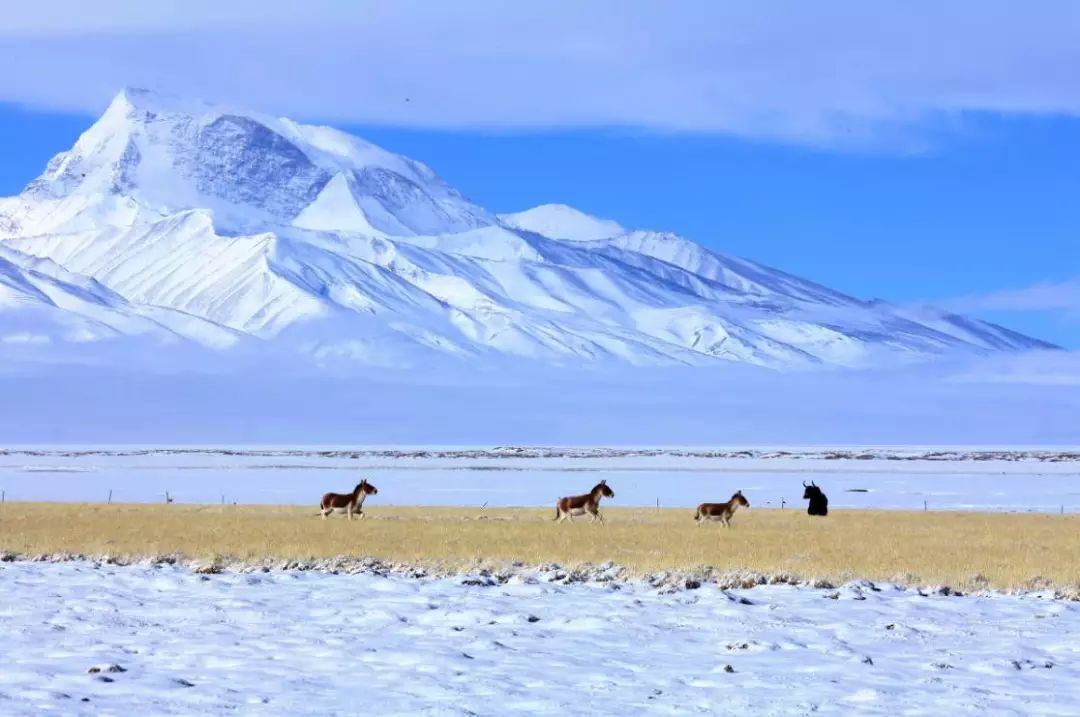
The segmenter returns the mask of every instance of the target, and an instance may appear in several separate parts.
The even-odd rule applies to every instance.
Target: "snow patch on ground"
[[[1080,699],[1080,605],[1033,596],[952,597],[859,582],[828,590],[780,586],[728,591],[710,585],[671,593],[642,584],[554,584],[537,574],[494,586],[483,580],[295,572],[201,574],[168,565],[123,567],[79,562],[58,564],[0,563],[0,581],[6,596],[0,615],[8,659],[0,675],[0,711],[12,714],[342,714],[633,714],[695,714],[719,711],[748,714],[1069,714]]]

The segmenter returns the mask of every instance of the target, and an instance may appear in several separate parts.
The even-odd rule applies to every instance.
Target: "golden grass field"
[[[730,530],[713,523],[697,528],[690,509],[604,509],[607,526],[592,525],[580,518],[572,524],[553,524],[553,509],[490,509],[481,514],[471,509],[368,506],[366,519],[349,522],[344,516],[318,519],[315,509],[293,506],[184,506],[180,505],[8,503],[0,507],[0,549],[22,554],[73,553],[132,557],[179,553],[189,558],[300,559],[355,555],[448,568],[503,564],[514,560],[532,564],[555,562],[567,567],[610,560],[633,571],[686,570],[709,566],[722,571],[741,569],[839,581],[858,578],[955,587],[979,584],[1005,589],[1050,585],[1075,589],[1080,583],[1080,515],[1062,515],[834,510],[826,519],[812,519],[801,511],[756,510],[738,512]]]

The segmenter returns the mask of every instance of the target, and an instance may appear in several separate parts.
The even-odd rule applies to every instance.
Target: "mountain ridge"
[[[923,360],[960,353],[982,354],[1053,347],[996,325],[926,307],[917,310],[857,299],[782,271],[706,249],[674,233],[624,228],[562,204],[497,216],[470,201],[427,166],[337,130],[140,90],[123,90],[69,151],[59,153],[19,196],[0,199],[0,244],[10,286],[30,279],[33,261],[45,261],[99,288],[94,295],[124,316],[159,317],[138,331],[121,321],[109,324],[119,336],[134,332],[158,341],[187,341],[221,350],[243,339],[322,360],[421,367],[436,357],[498,365],[505,362],[667,364],[709,365],[732,361],[782,368],[821,365],[859,366]],[[39,294],[22,292],[19,302],[49,305]],[[11,313],[16,300],[0,295],[0,317]],[[70,343],[62,332],[48,338],[59,346]]]

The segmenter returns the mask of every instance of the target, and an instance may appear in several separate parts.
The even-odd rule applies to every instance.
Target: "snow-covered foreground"
[[[1073,714],[1080,701],[1080,605],[1035,596],[954,597],[854,582],[837,590],[774,586],[727,592],[712,586],[667,593],[639,584],[555,584],[543,573],[492,586],[463,585],[461,580],[295,572],[196,574],[176,566],[0,563],[0,626],[7,658],[0,674],[0,713],[7,714],[468,714],[704,714]]]
[[[736,490],[743,490],[755,507],[802,506],[802,482],[813,480],[827,491],[832,506],[840,508],[1075,512],[1080,510],[1080,465],[1074,453],[1045,449],[1032,453],[1002,448],[998,458],[987,461],[967,448],[954,448],[949,461],[918,457],[939,452],[931,449],[840,449],[854,455],[877,455],[866,460],[826,458],[833,450],[786,448],[788,457],[758,450],[756,457],[731,457],[735,449],[614,450],[610,449],[522,449],[528,457],[515,457],[513,449],[412,448],[127,448],[113,447],[0,449],[0,486],[8,500],[36,501],[43,500],[87,501],[160,502],[166,493],[182,504],[226,502],[313,505],[325,491],[348,491],[363,475],[379,486],[380,493],[369,505],[548,506],[556,496],[582,493],[603,477],[618,491],[613,506],[692,507],[705,500],[725,500]]]

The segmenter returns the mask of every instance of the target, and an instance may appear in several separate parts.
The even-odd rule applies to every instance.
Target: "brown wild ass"
[[[743,505],[749,509],[750,505],[739,489],[727,503],[704,503],[698,506],[695,517],[699,528],[707,520],[718,520],[726,527],[730,527],[730,522],[738,507]]]
[[[572,521],[574,516],[588,513],[592,515],[592,523],[598,520],[603,524],[603,519],[599,511],[599,504],[602,497],[615,498],[615,492],[607,486],[606,480],[601,480],[588,494],[559,498],[556,504],[556,512],[554,520],[562,522],[568,518]]]
[[[359,514],[363,518],[362,506],[366,496],[378,493],[378,489],[364,478],[350,494],[326,493],[320,501],[320,511],[324,520],[329,514],[335,511],[343,511],[347,513],[349,520],[353,519],[353,514]]]

